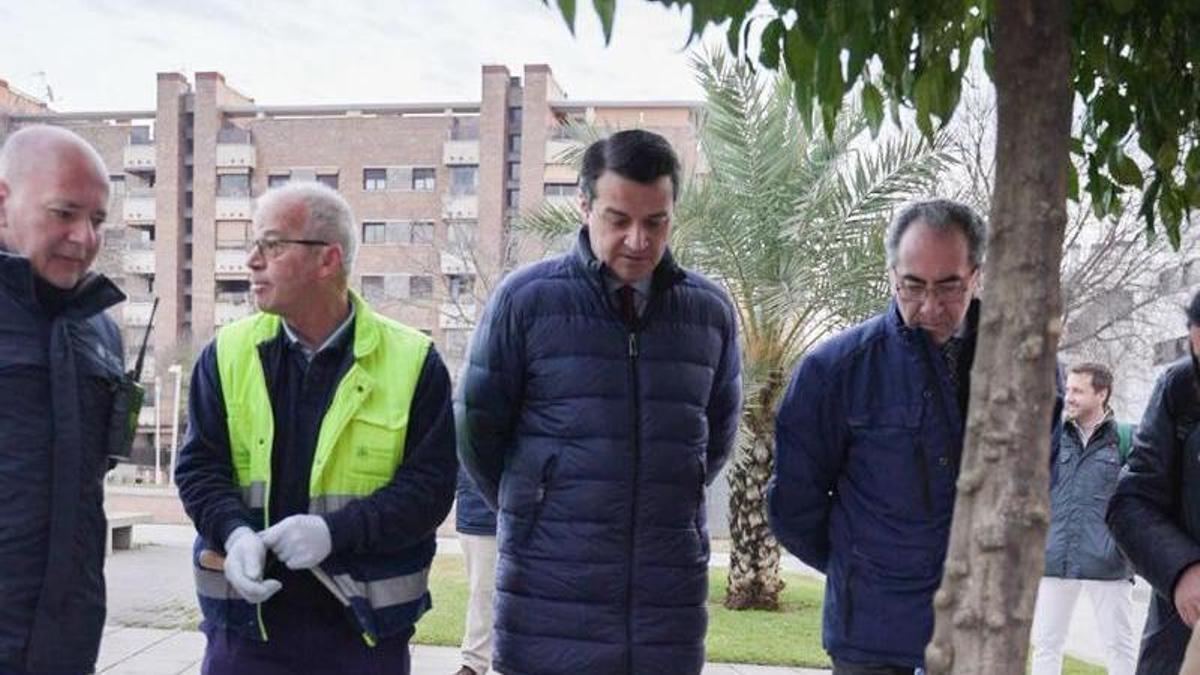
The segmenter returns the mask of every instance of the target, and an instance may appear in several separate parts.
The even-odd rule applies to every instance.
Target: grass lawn
[[[707,656],[709,661],[809,667],[829,667],[828,657],[822,649],[820,633],[823,583],[801,575],[785,574],[787,585],[782,598],[783,607],[781,612],[744,611],[735,613],[721,606],[725,593],[725,569],[710,570],[709,627],[707,637]],[[463,560],[460,556],[445,555],[435,558],[431,575],[431,588],[435,607],[421,619],[413,641],[420,644],[456,646],[461,642],[467,596],[467,586]],[[1105,669],[1068,658],[1064,670],[1067,675],[1103,675]]]

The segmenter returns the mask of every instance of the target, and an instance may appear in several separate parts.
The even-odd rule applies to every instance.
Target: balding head
[[[47,170],[47,163],[73,157],[79,160],[85,165],[90,165],[97,175],[107,182],[107,168],[97,151],[82,138],[66,128],[44,125],[23,128],[10,135],[0,150],[0,178],[12,187],[31,172]]]
[[[66,289],[73,288],[93,262],[100,245],[100,229],[107,217],[109,186],[105,165],[95,149],[73,132],[59,127],[37,126],[23,129],[11,135],[0,150],[0,248],[28,258],[36,274],[55,286]]]

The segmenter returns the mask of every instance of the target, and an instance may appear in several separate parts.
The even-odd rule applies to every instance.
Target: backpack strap
[[[1122,464],[1126,463],[1131,452],[1132,448],[1133,425],[1128,423],[1123,423],[1117,422],[1116,426],[1118,437],[1118,450],[1120,459]]]

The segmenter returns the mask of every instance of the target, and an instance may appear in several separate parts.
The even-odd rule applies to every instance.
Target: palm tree
[[[883,238],[886,222],[896,205],[927,192],[950,160],[940,147],[896,131],[872,143],[863,114],[845,110],[831,136],[819,131],[819,119],[804,120],[796,110],[792,81],[781,76],[766,84],[745,64],[718,54],[694,60],[693,66],[706,92],[706,114],[700,133],[702,152],[711,170],[691,185],[678,206],[673,249],[682,262],[716,278],[726,288],[738,310],[742,337],[745,403],[739,447],[729,471],[731,556],[725,604],[732,609],[776,608],[783,584],[779,574],[780,549],[766,523],[765,493],[774,465],[774,423],[777,406],[791,370],[809,347],[823,337],[880,310],[887,298]]]
[[[745,400],[738,451],[729,470],[731,559],[725,604],[732,609],[776,608],[783,583],[779,573],[780,551],[766,521],[765,490],[774,466],[774,417],[788,375],[802,354],[820,338],[878,311],[886,301],[883,244],[884,225],[896,205],[929,190],[950,160],[939,144],[930,145],[911,135],[895,132],[874,143],[867,138],[865,117],[852,111],[842,114],[832,136],[819,131],[820,120],[803,120],[795,108],[792,82],[782,76],[765,85],[746,64],[716,53],[694,59],[693,67],[707,95],[698,139],[709,170],[700,172],[685,185],[675,210],[672,250],[679,262],[702,271],[723,285],[737,308],[741,330]],[[581,219],[576,209],[547,206],[521,219],[519,227],[555,239],[576,229]],[[568,131],[581,140],[597,137],[594,128]]]

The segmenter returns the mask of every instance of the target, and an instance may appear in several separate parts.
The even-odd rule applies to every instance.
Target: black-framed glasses
[[[939,302],[953,302],[962,300],[970,287],[968,278],[956,278],[933,283],[929,283],[913,278],[901,277],[895,285],[895,291],[901,300],[914,303],[923,302],[929,297]],[[970,274],[974,275],[977,268],[973,268]]]
[[[253,239],[247,242],[246,252],[252,256],[256,250],[260,251],[266,259],[274,259],[283,253],[285,245],[290,244],[309,246],[328,246],[331,242],[311,239],[299,239],[275,237],[262,237],[264,238]]]

